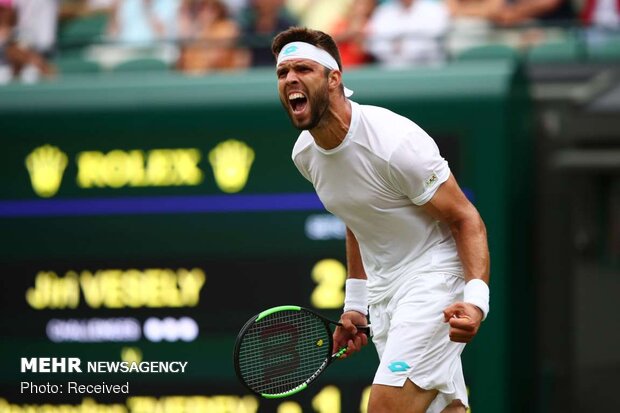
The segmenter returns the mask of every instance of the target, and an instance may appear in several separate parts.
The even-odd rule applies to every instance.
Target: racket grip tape
[[[372,337],[372,329],[370,324],[369,324],[365,326],[356,326],[356,327],[358,330],[358,332],[361,332],[365,334],[369,337]]]

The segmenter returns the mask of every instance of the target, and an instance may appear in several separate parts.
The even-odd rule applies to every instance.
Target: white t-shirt
[[[438,271],[462,275],[462,269],[455,243],[448,226],[435,220],[419,207],[431,199],[440,185],[450,177],[448,163],[442,158],[434,141],[415,123],[386,109],[351,102],[352,114],[350,127],[342,143],[334,149],[326,150],[316,145],[310,131],[302,131],[294,147],[292,157],[301,174],[313,184],[318,195],[327,210],[342,219],[355,235],[360,247],[363,264],[368,277],[369,304],[373,304],[391,296],[407,278],[421,272]]]
[[[14,0],[13,3],[17,13],[17,34],[19,41],[24,43],[39,52],[51,52],[56,41],[56,33],[59,8],[59,0]]]
[[[595,4],[593,15],[593,21],[595,25],[611,29],[618,29],[620,26],[620,11],[618,5],[617,0],[598,0]]]
[[[441,39],[448,31],[450,23],[450,14],[445,2],[432,0],[416,0],[408,7],[404,7],[400,1],[394,1],[383,3],[377,7],[368,24],[368,38],[367,47],[371,53],[381,64],[397,67],[409,66],[413,64],[430,64],[442,61],[444,57]]]

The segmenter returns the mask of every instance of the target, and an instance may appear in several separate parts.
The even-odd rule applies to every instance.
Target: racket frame
[[[333,360],[338,358],[347,351],[347,347],[344,347],[324,360],[315,373],[314,373],[302,383],[290,390],[280,393],[260,393],[250,387],[245,381],[242,376],[240,366],[238,361],[239,357],[240,346],[245,334],[254,323],[274,313],[284,311],[303,311],[311,314],[315,316],[323,322],[328,332],[329,344],[329,348],[333,348],[333,333],[330,324],[338,326],[342,326],[342,324],[329,319],[307,308],[294,305],[283,305],[274,307],[267,309],[252,317],[247,321],[238,334],[235,343],[233,354],[233,360],[236,374],[240,382],[249,390],[253,393],[268,399],[275,399],[287,397],[295,394],[303,390],[319,376]],[[370,326],[358,326],[358,328],[363,330],[369,337],[371,333]]]

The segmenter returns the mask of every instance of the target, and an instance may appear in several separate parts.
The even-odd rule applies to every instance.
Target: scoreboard
[[[1,288],[0,412],[279,412],[363,412],[378,359],[372,344],[348,360],[336,363],[307,390],[287,400],[269,401],[252,396],[236,381],[231,355],[237,332],[249,317],[271,306],[290,304],[308,307],[336,320],[341,312],[346,277],[343,222],[326,212],[309,184],[296,170],[289,156],[297,134],[279,105],[273,73],[258,71],[245,74],[187,78],[174,74],[79,77],[33,86],[7,85],[0,95],[0,118],[3,161],[0,165]],[[504,127],[504,118],[489,120],[493,115],[519,117],[518,77],[511,63],[496,65],[385,73],[370,69],[345,74],[345,79],[356,91],[356,102],[386,106],[416,121],[436,139],[457,178],[480,209],[489,230],[495,270],[493,315],[464,357],[475,412],[507,412],[512,401],[499,376],[507,376],[508,333],[501,326],[507,319],[509,270],[507,252],[512,246],[503,233],[509,217],[508,199],[519,195],[505,185],[514,178],[503,164],[515,132]],[[119,366],[154,366],[156,371],[119,371]],[[79,359],[82,372],[68,371],[68,361]],[[487,117],[471,115],[472,101]],[[480,147],[490,156],[481,167]],[[32,364],[46,359],[35,374]],[[491,334],[498,349],[489,351]],[[491,135],[506,142],[486,141]]]

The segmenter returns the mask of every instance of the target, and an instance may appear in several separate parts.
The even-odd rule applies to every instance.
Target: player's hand
[[[333,335],[333,340],[334,344],[332,349],[334,353],[346,346],[348,350],[339,358],[345,358],[358,351],[369,342],[367,335],[356,328],[356,325],[365,326],[368,324],[366,316],[356,311],[348,311],[343,313],[340,319],[341,326],[337,326]]]
[[[472,304],[463,302],[458,302],[451,305],[444,310],[444,322],[448,322],[450,326],[449,336],[452,341],[466,343],[470,342],[477,333],[483,318],[483,313],[478,307]]]

